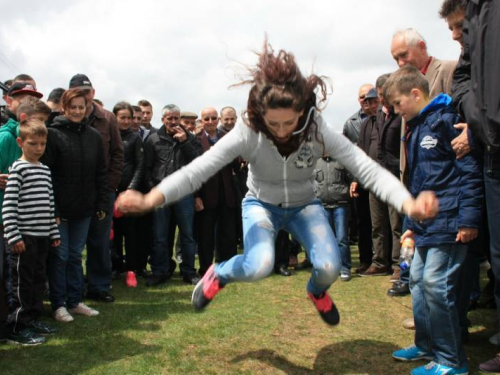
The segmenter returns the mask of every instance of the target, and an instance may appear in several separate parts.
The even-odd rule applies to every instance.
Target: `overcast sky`
[[[120,99],[134,103],[143,98],[153,103],[155,114],[152,125],[160,126],[161,107],[174,102],[183,110],[198,112],[205,106],[223,107],[230,104],[240,111],[245,107],[249,87],[228,88],[244,75],[243,65],[256,63],[256,56],[251,52],[260,50],[266,31],[273,48],[293,51],[303,72],[329,76],[333,90],[324,114],[328,121],[340,130],[346,118],[359,108],[356,99],[359,86],[367,82],[373,83],[380,74],[390,72],[398,68],[390,55],[391,36],[399,29],[414,27],[426,38],[430,54],[442,59],[457,59],[460,52],[458,44],[452,40],[446,24],[438,15],[441,0],[355,0],[347,1],[331,0],[287,1],[239,0],[183,1],[127,0],[0,0],[1,17],[0,28],[0,80],[4,81],[20,73],[32,74],[45,98],[54,87],[67,87],[70,79],[76,73],[87,73],[96,91],[96,97],[102,100],[109,111]]]

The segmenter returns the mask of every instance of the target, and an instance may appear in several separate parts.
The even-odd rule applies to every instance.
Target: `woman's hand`
[[[155,188],[151,190],[151,192],[145,195],[137,191],[133,190],[128,190],[124,192],[119,195],[116,201],[116,206],[119,211],[124,214],[143,214],[148,212],[161,205],[165,202],[165,198],[161,192]]]
[[[410,198],[405,201],[403,205],[403,211],[411,218],[419,221],[429,219],[434,217],[438,214],[439,210],[439,204],[438,200],[433,192],[427,191],[423,191],[418,195],[416,199]]]

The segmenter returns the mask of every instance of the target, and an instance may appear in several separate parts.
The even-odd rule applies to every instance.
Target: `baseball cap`
[[[69,84],[69,88],[83,87],[87,87],[91,88],[93,87],[91,82],[88,77],[84,74],[76,74],[76,75],[72,77]]]
[[[8,96],[14,97],[12,96],[18,95],[25,94],[33,96],[37,98],[42,98],[43,94],[37,91],[35,87],[29,83],[25,82],[16,82],[9,88],[8,92]]]
[[[363,100],[364,101],[371,99],[378,98],[378,96],[377,92],[375,88],[371,88],[373,89],[370,89]]]

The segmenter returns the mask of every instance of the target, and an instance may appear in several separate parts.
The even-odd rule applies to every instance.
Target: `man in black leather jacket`
[[[150,189],[157,185],[162,179],[188,164],[202,153],[201,146],[196,137],[180,125],[180,108],[171,104],[163,107],[162,121],[164,126],[159,129],[157,133],[151,134],[147,139],[145,145],[145,177],[146,183]],[[196,246],[193,233],[194,205],[194,195],[189,195],[171,206],[160,208],[153,213],[154,229],[154,238],[151,259],[151,264],[153,275],[148,280],[146,285],[155,286],[165,282],[172,276],[173,271],[170,267],[172,255],[168,245],[169,239],[169,226],[173,209],[179,227],[183,260],[181,264],[181,271],[185,282],[197,284],[198,279],[194,265],[195,252]]]

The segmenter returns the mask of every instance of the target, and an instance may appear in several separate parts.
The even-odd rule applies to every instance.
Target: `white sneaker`
[[[341,281],[350,281],[352,277],[351,276],[351,272],[349,271],[341,271],[340,273],[340,277]]]
[[[489,338],[489,342],[494,345],[499,346],[500,346],[500,332],[497,333]]]
[[[76,307],[69,310],[69,312],[75,314],[79,314],[89,316],[95,316],[99,315],[99,312],[96,310],[92,308],[91,308],[83,303],[79,303]]]
[[[55,320],[62,322],[69,323],[67,322],[72,322],[74,319],[65,307],[60,307],[54,312],[54,316]]]

